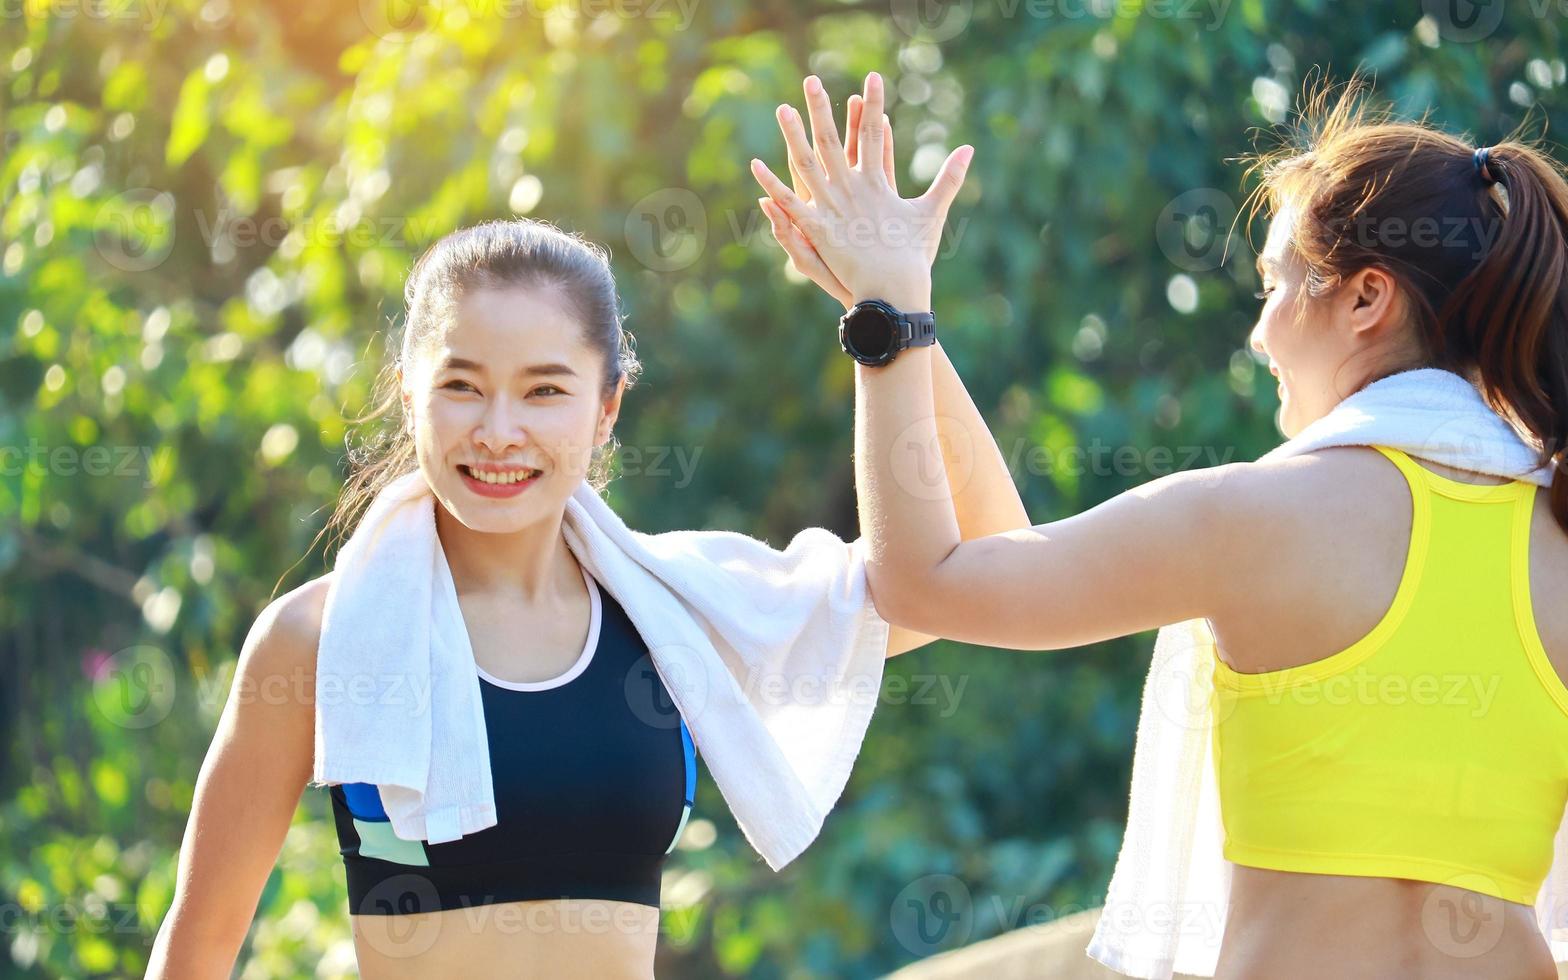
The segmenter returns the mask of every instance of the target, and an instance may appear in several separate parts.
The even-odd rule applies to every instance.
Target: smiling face
[[[585,341],[583,326],[553,288],[509,286],[475,289],[460,298],[445,329],[416,360],[417,368],[404,382],[404,402],[414,434],[420,468],[438,500],[465,525],[477,531],[508,533],[559,515],[587,473],[594,447],[608,441],[619,409],[624,378],[608,398],[603,397],[604,358]]]
[[[1276,424],[1288,439],[1328,413],[1342,400],[1376,376],[1419,359],[1405,314],[1406,306],[1391,275],[1378,268],[1364,268],[1317,297],[1310,294],[1307,266],[1291,243],[1294,213],[1287,205],[1274,216],[1258,264],[1265,302],[1249,340],[1252,348],[1268,358],[1270,372],[1278,379],[1281,405]]]

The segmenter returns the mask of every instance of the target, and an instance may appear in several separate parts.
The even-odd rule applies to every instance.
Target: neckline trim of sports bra
[[[1407,452],[1395,450],[1408,460],[1429,489],[1437,493],[1454,499],[1480,501],[1512,499],[1524,493],[1534,493],[1534,485],[1522,480],[1513,480],[1502,483],[1471,483],[1455,479],[1432,470]]]
[[[590,625],[584,646],[575,662],[563,673],[553,678],[534,682],[519,682],[505,680],[494,676],[475,663],[476,670],[482,679],[498,687],[516,691],[542,691],[561,687],[582,674],[590,664],[597,648],[601,629],[602,603],[598,588],[586,569],[580,565],[580,569],[590,597]]]

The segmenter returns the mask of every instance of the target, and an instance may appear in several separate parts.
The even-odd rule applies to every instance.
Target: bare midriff
[[[594,980],[647,980],[652,977],[660,920],[658,908],[629,902],[582,899],[516,901],[396,916],[350,915],[360,973],[364,980],[421,980],[431,977],[590,977]]]
[[[1301,980],[1331,976],[1341,980],[1405,977],[1426,980],[1557,980],[1558,972],[1530,907],[1453,886],[1403,879],[1294,873],[1233,865],[1231,900],[1215,980],[1267,977],[1271,980]]]

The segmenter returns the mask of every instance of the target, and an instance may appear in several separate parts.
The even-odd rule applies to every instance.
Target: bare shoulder
[[[1410,509],[1410,495],[1403,476],[1392,462],[1370,447],[1349,446],[1324,449],[1282,459],[1231,464],[1215,469],[1226,471],[1213,477],[1223,488],[1224,505],[1235,513],[1266,523],[1281,531],[1312,534],[1325,525],[1339,527],[1347,514],[1360,515],[1357,524],[1398,525]]]
[[[1368,447],[1337,447],[1277,460],[1230,463],[1208,468],[1183,471],[1145,485],[1136,493],[1189,501],[1177,509],[1210,526],[1205,531],[1238,531],[1244,540],[1278,546],[1284,539],[1314,536],[1324,526],[1339,526],[1346,512],[1361,515],[1362,522],[1386,522],[1409,509],[1409,495],[1400,472],[1380,454]]]
[[[1288,634],[1315,620],[1317,607],[1331,609],[1345,601],[1342,593],[1350,586],[1345,575],[1324,575],[1324,569],[1386,569],[1395,584],[1408,540],[1412,509],[1410,493],[1400,471],[1377,451],[1366,447],[1337,447],[1276,460],[1228,464],[1196,477],[1214,486],[1213,499],[1202,509],[1203,519],[1211,524],[1218,549],[1216,575],[1223,571],[1230,581],[1247,583],[1247,587],[1218,597],[1211,619],[1237,650],[1249,649],[1268,635]],[[1375,591],[1386,584],[1379,580],[1357,586]]]
[[[305,583],[271,601],[258,616],[247,638],[240,660],[240,671],[249,674],[288,673],[296,668],[314,672],[326,597],[334,573],[329,573]]]
[[[1212,618],[1230,653],[1250,670],[1275,669],[1316,659],[1342,648],[1364,635],[1385,615],[1403,573],[1409,549],[1413,506],[1410,487],[1398,466],[1371,447],[1334,447],[1279,460],[1232,465],[1208,478],[1224,488],[1218,499],[1219,519],[1241,531],[1227,537],[1229,566],[1252,584]],[[1531,583],[1539,633],[1560,674],[1568,679],[1568,605],[1544,600],[1568,588],[1568,537],[1554,521],[1544,492],[1537,495],[1531,538]],[[1474,483],[1463,471],[1442,474]],[[1296,644],[1284,637],[1311,638]]]
[[[1229,480],[1264,496],[1263,503],[1271,501],[1294,503],[1317,498],[1327,489],[1339,493],[1398,489],[1404,485],[1403,477],[1392,463],[1371,447],[1347,446],[1327,448],[1280,459],[1230,464],[1215,469],[1229,471]]]

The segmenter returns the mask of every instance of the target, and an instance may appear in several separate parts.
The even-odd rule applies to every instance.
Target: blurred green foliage
[[[340,486],[346,420],[364,409],[412,257],[444,231],[511,212],[546,217],[609,246],[646,371],[621,417],[622,469],[610,499],[634,527],[732,527],[780,543],[807,523],[855,536],[850,447],[851,363],[836,349],[833,302],[788,272],[756,206],[749,157],[783,165],[772,109],[817,71],[840,105],[870,68],[889,79],[903,192],[920,191],[949,147],[972,141],[978,153],[935,274],[945,343],[990,421],[1036,521],[1066,516],[1173,468],[1252,458],[1274,443],[1274,395],[1244,347],[1256,305],[1247,225],[1225,237],[1244,190],[1234,158],[1280,121],[1310,68],[1377,70],[1380,95],[1492,142],[1527,115],[1554,122],[1563,105],[1562,13],[1548,0],[1499,4],[1225,0],[728,3],[666,0],[315,4],[278,0],[29,0],[0,7],[0,653],[5,754],[0,806],[3,973],[21,976],[138,975],[168,901],[194,784],[245,634],[282,575],[288,588],[326,569],[310,545]],[[781,874],[772,874],[742,839],[705,774],[696,809],[717,833],[673,857],[659,972],[680,977],[869,977],[927,953],[900,931],[897,895],[933,873],[958,875],[972,895],[971,941],[1099,901],[1120,841],[1136,704],[1150,636],[1068,653],[996,652],[944,643],[898,660],[851,784],[816,845]],[[246,977],[352,974],[345,892],[324,792],[309,789],[260,904],[242,961]]]

